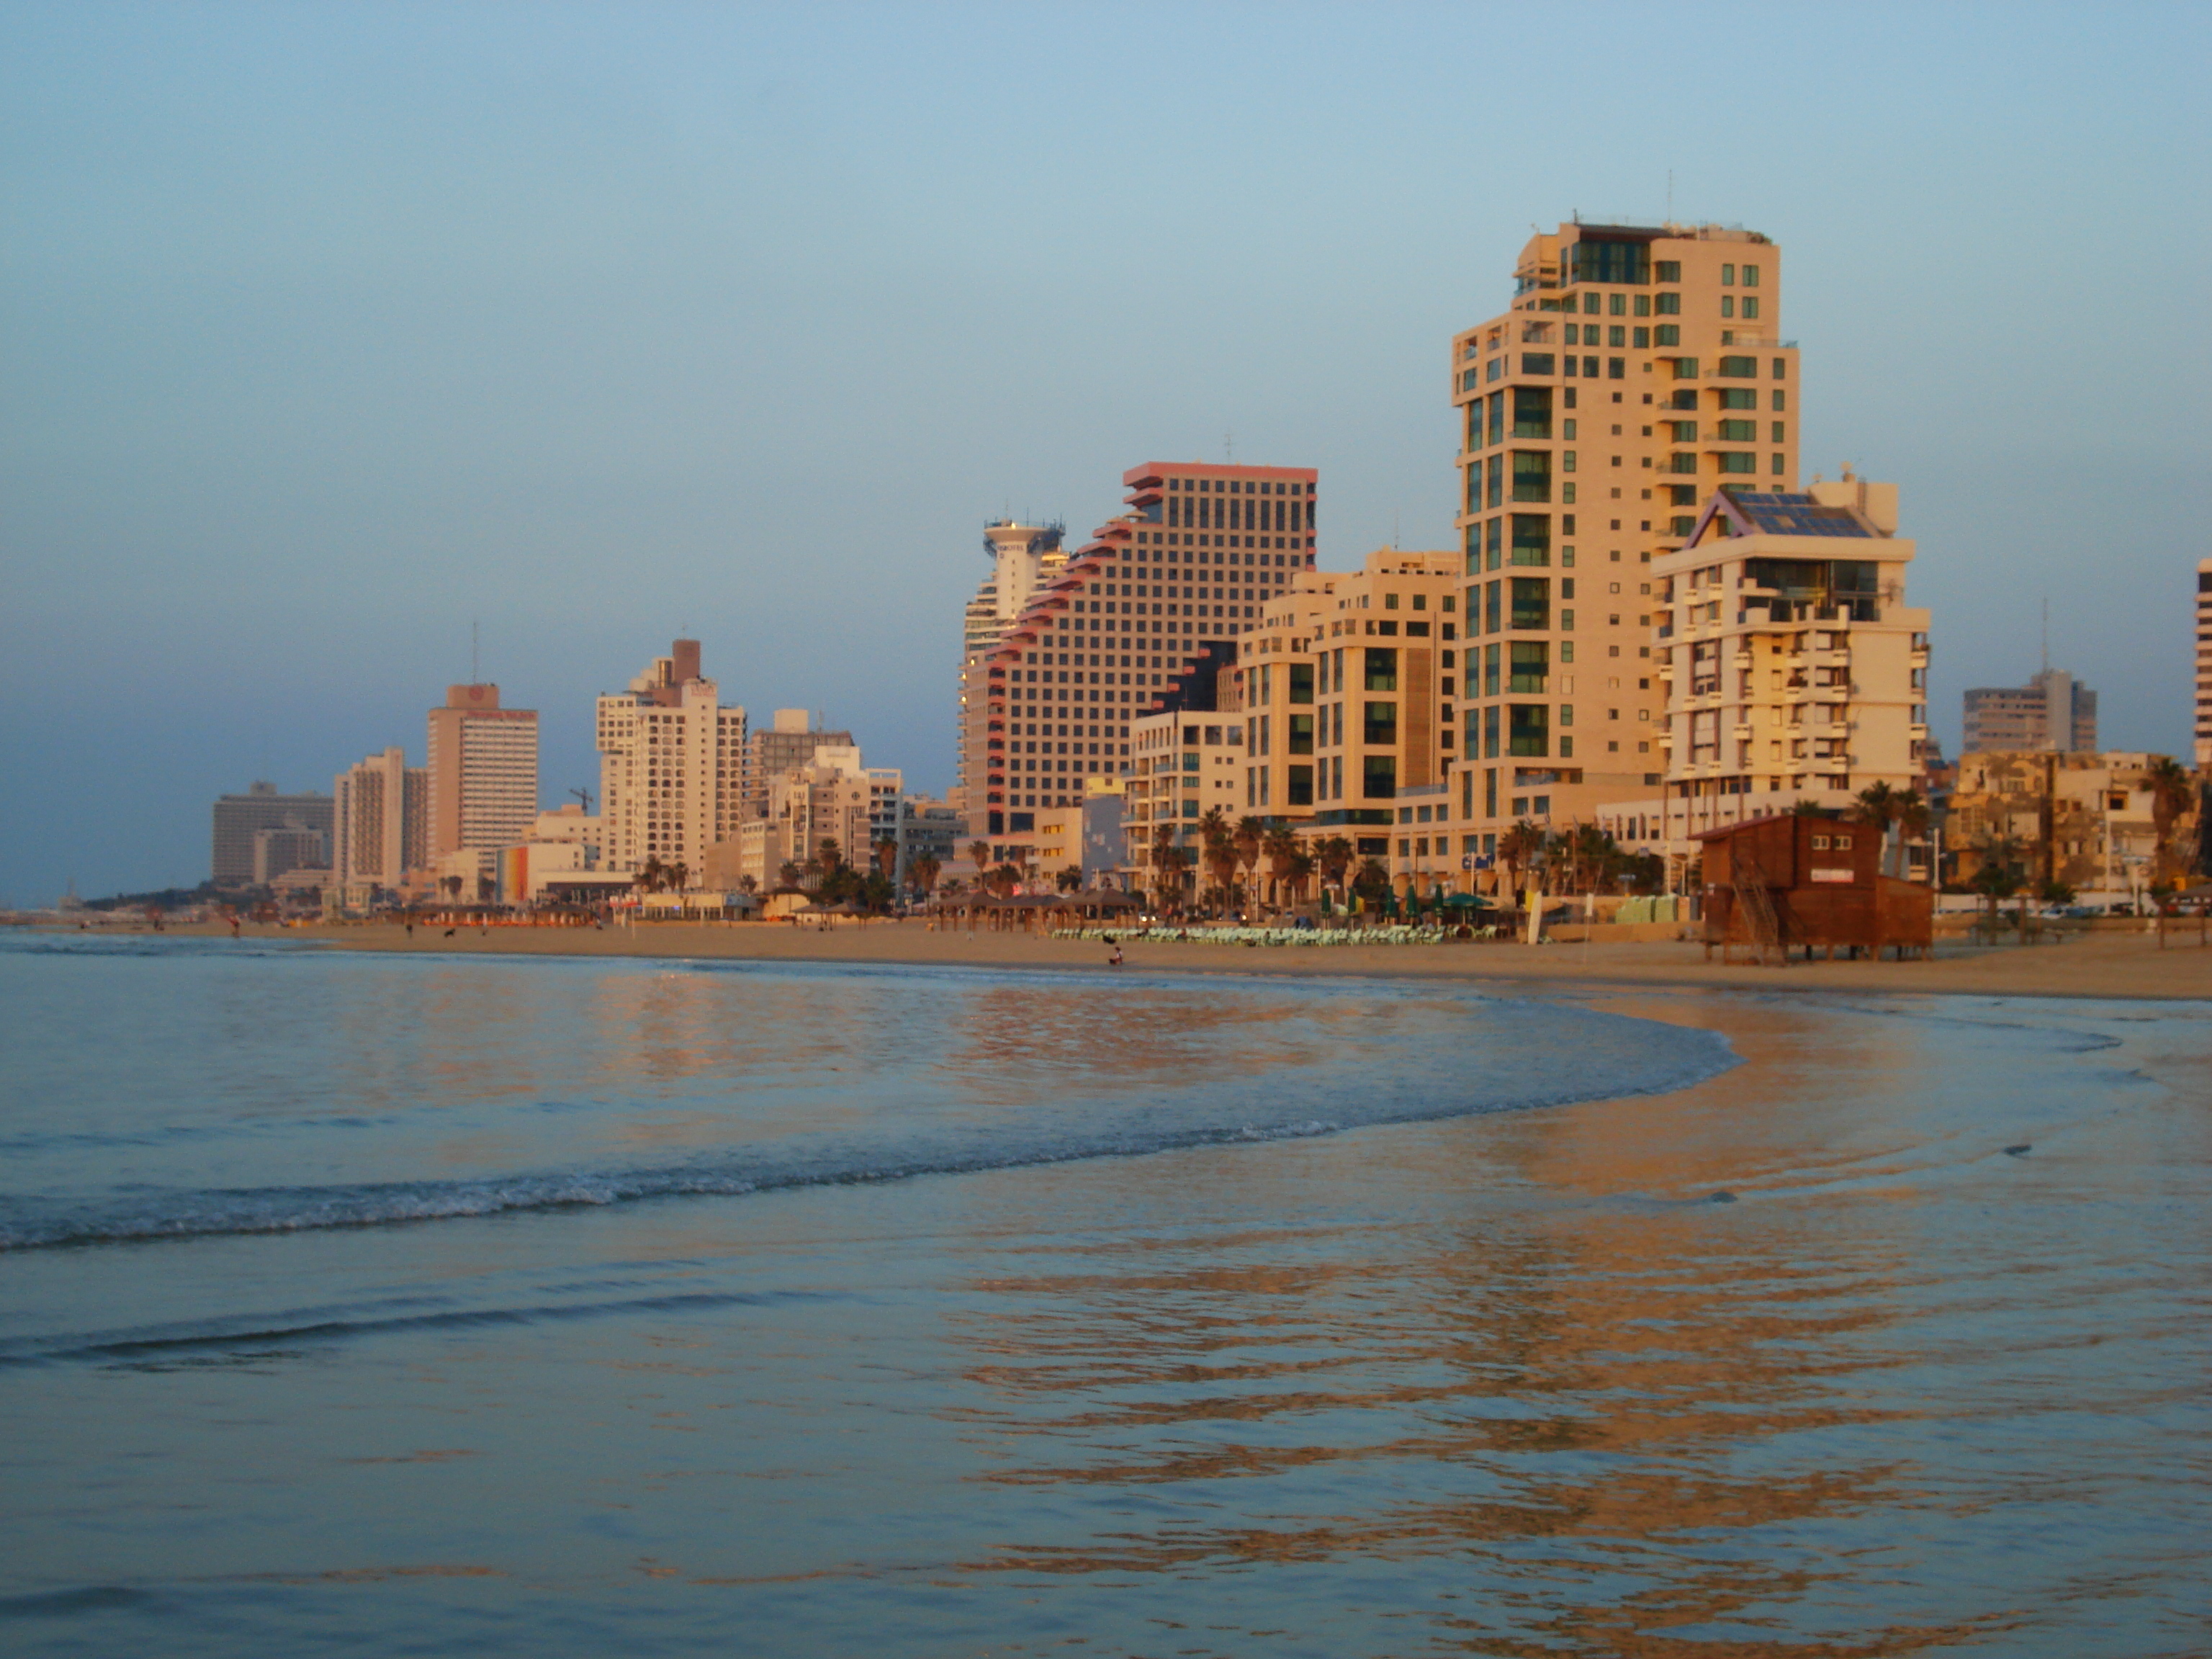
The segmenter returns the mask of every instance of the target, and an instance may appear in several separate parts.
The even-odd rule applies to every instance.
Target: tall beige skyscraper
[[[1763,234],[1735,228],[1566,224],[1532,238],[1520,253],[1509,309],[1453,339],[1450,381],[1459,427],[1459,521],[1466,568],[1460,765],[1477,774],[1451,793],[1474,805],[1462,834],[1491,837],[1523,815],[1559,825],[1657,785],[1667,766],[1654,729],[1666,706],[1652,645],[1657,612],[1651,560],[1680,546],[1713,491],[1792,492],[1798,473],[1798,351],[1782,334],[1780,249]]]
[[[596,744],[601,757],[603,862],[608,871],[634,872],[651,859],[701,872],[707,849],[732,835],[742,818],[741,781],[746,738],[745,709],[719,705],[717,684],[702,676],[700,642],[678,639],[668,656],[658,657],[621,693],[601,696],[597,703]]]
[[[337,776],[334,782],[332,860],[334,880],[350,902],[367,896],[366,890],[397,888],[408,875],[428,863],[428,772],[406,767],[403,749],[394,746],[369,757]]]
[[[444,706],[430,711],[428,717],[428,770],[429,776],[429,851],[433,859],[461,849],[493,849],[520,843],[529,837],[538,813],[538,728],[536,711],[502,708],[495,684],[449,685]]]

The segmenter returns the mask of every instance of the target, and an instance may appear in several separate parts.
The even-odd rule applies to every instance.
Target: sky
[[[2200,6],[1024,5],[96,4],[0,5],[0,903],[198,883],[207,875],[210,802],[261,777],[301,790],[394,743],[421,764],[426,711],[478,660],[509,704],[541,710],[544,799],[597,783],[591,701],[693,635],[726,702],[817,709],[920,789],[950,784],[961,607],[983,574],[982,526],[1011,512],[1088,532],[1118,510],[1123,469],[1146,459],[1218,459],[1320,468],[1322,566],[1345,568],[1375,547],[1454,544],[1450,335],[1503,309],[1525,238],[1565,218],[1712,221],[1766,232],[1784,258],[1781,332],[1802,344],[1804,467],[1899,483],[1914,603],[1934,610],[1933,717],[1955,753],[1960,691],[2034,672],[2048,599],[2051,659],[2099,690],[2105,746],[2188,753],[2193,570],[2208,535],[2212,11]]]

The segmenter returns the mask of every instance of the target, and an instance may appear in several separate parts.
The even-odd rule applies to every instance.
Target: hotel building
[[[1729,823],[1788,811],[1801,799],[1838,809],[1875,782],[1899,790],[1915,787],[1925,769],[1929,612],[1905,605],[1905,576],[1915,544],[1897,537],[1897,489],[1846,476],[1840,483],[1814,483],[1808,492],[1716,493],[1680,546],[1654,559],[1656,625],[1650,669],[1664,699],[1651,722],[1626,723],[1627,703],[1602,699],[1587,713],[1596,731],[1645,730],[1662,760],[1663,791],[1653,797],[1604,803],[1590,817],[1626,844],[1686,860],[1698,850],[1690,837]]]
[[[1466,628],[1459,781],[1452,790],[1459,833],[1486,848],[1520,817],[1560,826],[1659,784],[1667,763],[1657,737],[1667,692],[1656,670],[1651,632],[1660,611],[1651,562],[1681,546],[1696,526],[1698,505],[1720,488],[1790,492],[1797,482],[1799,371],[1796,343],[1781,338],[1780,249],[1760,233],[1718,227],[1566,225],[1530,239],[1519,257],[1510,309],[1451,342]]]
[[[449,685],[444,706],[429,711],[428,717],[429,853],[432,859],[465,849],[489,850],[526,841],[538,813],[538,728],[536,711],[502,708],[495,684]]]
[[[359,908],[373,902],[378,890],[395,890],[428,862],[428,772],[406,767],[403,749],[394,746],[370,757],[335,777],[333,796],[332,876],[347,904]]]
[[[318,793],[280,794],[271,782],[254,781],[245,795],[220,795],[212,810],[211,879],[217,887],[236,886],[264,879],[257,875],[257,833],[264,830],[302,830],[330,835],[333,827],[333,798]]]
[[[597,703],[596,745],[601,757],[601,810],[604,868],[633,873],[651,859],[699,871],[708,849],[732,834],[743,817],[739,787],[746,746],[745,709],[719,705],[716,683],[702,676],[700,642],[678,639],[669,655],[657,658],[622,693],[601,696]]]
[[[996,645],[969,663],[963,677],[961,774],[970,835],[994,839],[1029,837],[1038,810],[1079,805],[1088,779],[1117,779],[1130,770],[1132,721],[1169,707],[1194,708],[1204,686],[1234,659],[1237,640],[1255,626],[1261,607],[1314,561],[1317,475],[1313,470],[1188,463],[1148,463],[1124,473],[1129,511],[1110,521],[1030,595]]]

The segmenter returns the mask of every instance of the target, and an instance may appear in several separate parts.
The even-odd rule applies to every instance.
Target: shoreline
[[[1793,962],[1783,968],[1704,961],[1703,945],[1670,940],[1539,945],[1492,942],[1414,945],[1258,946],[1181,941],[1124,944],[1125,967],[1139,972],[1498,981],[1651,987],[2156,1000],[2212,1000],[2212,951],[2177,926],[2161,951],[2154,933],[2100,933],[2053,945],[1948,948],[1928,961]],[[319,948],[458,957],[518,956],[1002,968],[1054,970],[1106,969],[1107,947],[1097,942],[1039,938],[1024,933],[930,930],[925,922],[885,921],[819,931],[772,923],[652,923],[633,928],[495,927],[483,932],[419,927],[411,938],[398,925],[245,926],[241,939],[307,943]],[[204,924],[164,930],[175,937],[228,938],[227,927]]]

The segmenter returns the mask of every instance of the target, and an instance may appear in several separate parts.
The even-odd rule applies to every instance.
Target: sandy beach
[[[2100,930],[2032,947],[1940,945],[1933,961],[1793,962],[1784,967],[1706,962],[1701,945],[1668,941],[1529,946],[1497,942],[1392,946],[1257,947],[1192,942],[1136,942],[1124,946],[1125,966],[1152,972],[1511,980],[1785,990],[2152,999],[2212,998],[2212,949],[2200,945],[2195,921],[2171,924],[2163,950],[2154,933]],[[241,937],[289,940],[339,949],[465,955],[505,954],[935,964],[1029,969],[1093,969],[1104,964],[1109,950],[1101,944],[1002,933],[931,930],[925,921],[846,922],[827,932],[773,923],[713,924],[651,923],[631,928],[495,927],[484,931],[374,925],[245,927]],[[217,935],[228,930],[209,926],[176,931]]]

